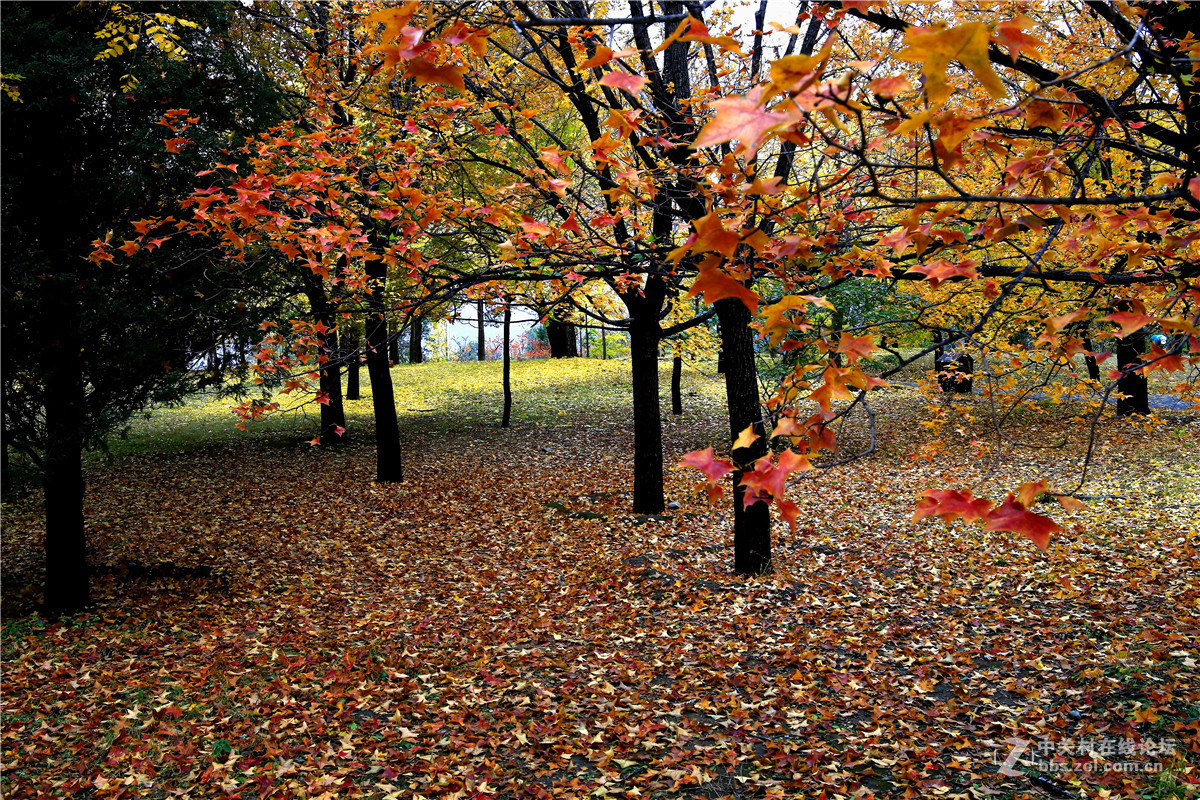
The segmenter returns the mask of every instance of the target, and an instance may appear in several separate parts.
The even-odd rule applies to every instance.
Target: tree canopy
[[[839,467],[871,454],[839,445],[836,427],[858,414],[874,425],[870,393],[927,354],[963,353],[991,401],[995,436],[979,450],[992,456],[1026,444],[1010,424],[1015,408],[1041,398],[1082,400],[1081,426],[1095,425],[1112,397],[1121,411],[1147,413],[1146,375],[1176,373],[1181,398],[1195,398],[1199,181],[1195,167],[1194,17],[1168,4],[1011,5],[893,6],[883,2],[799,3],[793,20],[770,21],[765,2],[747,19],[689,2],[631,3],[619,13],[580,2],[506,6],[339,5],[305,10],[282,4],[248,11],[288,60],[276,77],[304,99],[300,115],[246,146],[247,170],[215,161],[181,209],[117,240],[97,240],[91,259],[117,265],[165,240],[196,234],[238,265],[269,252],[306,286],[311,317],[274,321],[255,369],[285,375],[285,389],[300,391],[317,384],[326,437],[341,438],[338,326],[366,308],[379,321],[460,297],[513,297],[516,287],[532,287],[543,306],[628,329],[634,366],[634,510],[663,509],[661,428],[656,367],[661,342],[717,315],[727,384],[731,457],[698,450],[682,462],[702,470],[712,497],[731,473],[739,572],[756,573],[770,566],[769,505],[794,527],[799,507],[784,494],[809,472]],[[975,498],[967,486],[925,486],[915,513],[1022,533],[1044,548],[1057,522],[1030,509],[1032,498],[1048,493],[1073,508],[1075,487],[1031,481],[1000,498]],[[786,356],[770,396],[760,397],[756,352],[765,348]],[[204,118],[178,109],[167,149],[192,149],[186,129]],[[600,295],[619,298],[626,314],[595,304]],[[883,371],[863,368],[885,352],[895,360]],[[252,417],[275,406],[263,399],[243,408]],[[943,407],[928,422],[940,430],[953,415]],[[894,343],[915,338],[925,346],[901,354]]]

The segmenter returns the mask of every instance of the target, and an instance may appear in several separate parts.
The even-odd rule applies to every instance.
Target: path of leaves
[[[1165,764],[1165,773],[1089,772],[1102,754],[1067,753],[1046,788],[1071,796],[1181,797],[1197,786],[1200,722],[1196,424],[1182,420],[1144,433],[1124,421],[1106,424],[1093,508],[1070,519],[1045,556],[1017,537],[909,520],[916,488],[932,480],[968,486],[981,467],[970,458],[912,461],[926,400],[908,390],[879,401],[884,423],[879,456],[799,485],[805,531],[781,534],[775,577],[742,581],[730,575],[731,543],[721,512],[688,495],[692,475],[672,474],[672,492],[684,505],[665,520],[637,522],[628,512],[630,419],[600,402],[620,368],[578,361],[556,367],[591,391],[528,387],[519,404],[541,404],[541,422],[506,431],[484,426],[491,394],[406,416],[406,483],[375,486],[367,432],[343,450],[316,451],[293,434],[234,439],[175,452],[136,452],[91,470],[88,507],[97,577],[95,610],[67,620],[12,617],[5,623],[2,742],[5,797],[815,797],[1044,797],[1028,779],[997,774],[1012,737],[1058,743],[1113,739],[1166,742],[1173,754],[1117,759]],[[31,495],[5,507],[4,548],[8,610],[18,610],[39,544],[37,498]],[[688,416],[667,423],[668,462],[719,437],[718,384],[693,374]],[[1070,466],[1058,450],[1005,464],[981,494]],[[1031,421],[1030,435],[1051,436],[1050,421]],[[400,377],[419,387],[420,369]]]

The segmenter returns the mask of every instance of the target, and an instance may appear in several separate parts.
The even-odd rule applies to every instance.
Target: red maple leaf
[[[635,97],[640,94],[646,81],[644,77],[617,70],[608,72],[599,80],[601,85],[620,89]]]
[[[1004,503],[990,512],[985,519],[985,530],[1004,530],[1019,533],[1026,536],[1040,549],[1044,551],[1048,548],[1050,534],[1064,530],[1050,518],[1028,511],[1010,492]]]
[[[714,457],[712,446],[704,449],[688,453],[679,461],[679,466],[694,468],[702,472],[711,484],[716,484],[734,469],[732,463],[724,459],[718,459]]]
[[[970,490],[954,491],[931,489],[925,491],[914,512],[913,522],[935,515],[948,522],[961,518],[968,522],[973,522],[985,517],[994,505],[991,501],[983,498],[974,498]]]

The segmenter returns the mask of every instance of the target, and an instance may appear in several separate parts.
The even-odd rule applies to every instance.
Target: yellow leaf
[[[920,64],[925,80],[925,87],[931,102],[939,103],[949,97],[952,92],[946,81],[946,69],[951,60],[957,60],[970,71],[993,98],[1002,99],[1007,93],[1000,79],[992,69],[988,54],[989,32],[985,23],[977,21],[947,29],[911,28],[906,34],[906,47],[897,54],[899,58]]]
[[[753,424],[742,430],[733,445],[732,449],[735,450],[748,447],[755,441],[761,437],[753,430]]]

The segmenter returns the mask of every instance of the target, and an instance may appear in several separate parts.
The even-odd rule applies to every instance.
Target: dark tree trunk
[[[387,351],[389,360],[393,364],[399,364],[401,361],[401,350],[400,346],[401,332],[401,327],[394,319],[394,317],[389,317],[393,320],[390,324]]]
[[[606,329],[605,327],[601,327],[602,360],[607,360],[607,344]]]
[[[644,302],[630,306],[631,315],[630,326],[632,385],[634,413],[634,489],[633,512],[641,514],[661,513],[665,506],[664,491],[658,352],[660,336],[657,309]]]
[[[348,438],[346,430],[340,367],[338,360],[338,336],[336,330],[330,330],[320,336],[324,351],[329,357],[328,362],[322,366],[319,372],[319,385],[321,393],[328,399],[321,404],[321,427],[320,440],[321,444],[336,444],[345,442]]]
[[[1089,380],[1100,381],[1100,372],[1097,358],[1091,354],[1096,351],[1085,322],[1085,326],[1082,332],[1082,343],[1090,355],[1085,356],[1085,363]]]
[[[7,422],[7,415],[2,412],[7,409],[7,400],[4,380],[0,379],[0,487],[8,486],[9,477],[9,430]]]
[[[360,337],[356,321],[350,321],[344,326],[345,338],[344,345],[347,351],[347,372],[345,400],[360,400]]]
[[[320,407],[320,427],[319,442],[324,445],[344,442],[348,438],[346,434],[336,324],[334,307],[329,301],[324,285],[318,275],[305,275],[305,289],[313,316],[326,330],[318,335],[321,346],[321,356],[326,359],[319,369],[319,390],[323,397]]]
[[[510,427],[512,401],[511,382],[510,332],[511,326],[511,307],[506,304],[504,309],[503,328],[503,387],[504,403],[501,427],[506,428]]]
[[[411,320],[409,328],[410,333],[409,344],[409,364],[417,364],[423,362],[423,345],[424,321],[422,317],[414,315]]]
[[[369,274],[375,282],[377,288],[368,296],[369,312],[365,320],[367,372],[371,383],[373,411],[375,419],[377,458],[377,482],[398,482],[403,479],[402,460],[396,409],[390,368],[388,318],[384,304],[384,283],[386,279],[386,266],[380,269],[372,268]],[[370,262],[373,268],[377,262]]]
[[[944,349],[941,345],[944,340],[943,333],[941,328],[935,328],[933,332],[933,340],[936,345],[938,345],[934,351],[935,363],[943,359],[944,357]]]
[[[478,326],[477,355],[477,360],[482,361],[486,360],[485,339],[484,314],[484,301],[481,297],[477,302]]]
[[[575,325],[569,322],[563,322],[552,318],[547,321],[547,335],[552,358],[570,358],[577,357],[578,353],[576,344]]]
[[[771,569],[770,513],[766,503],[758,502],[745,509],[742,501],[746,490],[740,485],[744,472],[753,469],[753,462],[768,453],[760,401],[750,310],[737,298],[725,298],[716,302],[721,338],[721,349],[725,362],[726,393],[731,435],[734,440],[746,427],[753,425],[760,437],[750,447],[740,448],[731,454],[737,468],[733,474],[734,490],[733,495],[735,571],[743,575],[763,574]]]
[[[682,361],[681,356],[677,355],[673,357],[672,380],[672,413],[675,415],[683,415],[683,410],[681,392],[681,383]]]
[[[89,572],[87,562],[83,502],[85,487],[82,464],[85,406],[79,300],[74,287],[74,276],[68,274],[63,281],[47,281],[44,319],[46,326],[44,355],[46,447],[44,470],[44,496],[46,527],[45,549],[46,561],[45,606],[48,613],[55,614],[78,610],[89,602]]]
[[[1118,414],[1125,416],[1133,414],[1149,414],[1148,393],[1148,382],[1145,376],[1136,371],[1130,371],[1118,380],[1116,389],[1125,396],[1118,401],[1117,408]],[[1124,370],[1139,363],[1146,344],[1144,328],[1126,337],[1117,345],[1116,354],[1118,368]]]

